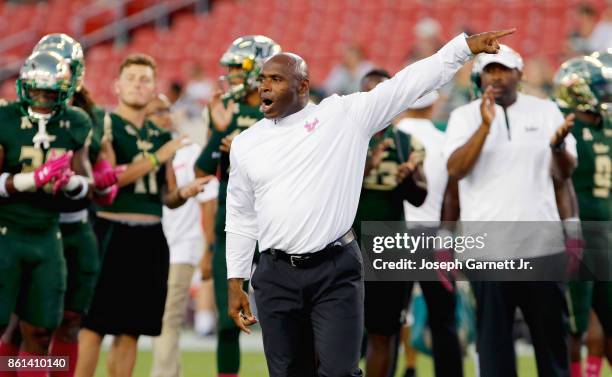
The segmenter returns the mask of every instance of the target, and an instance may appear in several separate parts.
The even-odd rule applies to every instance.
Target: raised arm
[[[570,132],[573,127],[574,119],[574,114],[569,114],[563,121],[551,139],[552,159],[552,173],[555,178],[562,181],[570,178],[577,164],[575,151],[570,152],[566,146],[566,139],[571,141],[571,148],[575,149],[575,142],[571,136]]]
[[[436,54],[405,67],[392,78],[380,84],[369,92],[356,93],[342,98],[346,110],[356,123],[363,128],[367,138],[383,128],[397,115],[404,110],[416,100],[427,93],[437,89],[452,79],[457,70],[474,54],[483,53],[496,53],[499,49],[498,39],[514,32],[514,29],[501,31],[484,33],[467,37],[463,34],[457,36],[440,49]]]
[[[132,184],[138,180],[167,162],[172,159],[177,150],[185,146],[186,136],[182,136],[167,142],[153,154],[149,154],[147,158],[140,159],[129,164],[125,170],[118,175],[118,186],[123,187]]]
[[[228,133],[218,131],[214,128],[210,133],[207,143],[198,157],[195,164],[195,173],[197,177],[203,177],[209,175],[214,175],[217,171],[219,163],[219,150],[223,137]]]
[[[479,126],[466,143],[457,148],[449,157],[447,163],[447,168],[449,176],[455,180],[459,180],[466,176],[471,170],[478,159],[490,130],[490,126],[495,116],[495,104],[491,88],[490,87],[485,90],[480,107],[481,118],[481,122]],[[453,119],[448,122],[451,136],[454,130],[450,127],[456,127],[454,123],[463,121],[459,119]]]

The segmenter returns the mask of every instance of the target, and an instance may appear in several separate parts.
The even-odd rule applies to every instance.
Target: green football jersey
[[[571,131],[577,142],[578,160],[578,165],[573,174],[573,182],[578,200],[581,219],[587,221],[610,221],[610,212],[612,203],[610,195],[610,191],[612,184],[612,129],[575,120],[573,129]]]
[[[116,165],[126,165],[146,157],[149,154],[156,152],[159,148],[172,139],[171,133],[156,126],[153,122],[146,120],[141,128],[139,129],[115,113],[111,113],[111,130],[104,135],[111,139],[116,158]],[[162,165],[156,170],[149,173],[132,184],[121,187],[115,201],[110,205],[99,208],[102,211],[125,213],[149,214],[162,217],[162,188],[165,183],[165,166]]]
[[[393,126],[389,126],[383,131],[373,136],[369,145],[368,156],[372,153],[375,147],[386,139],[390,139],[389,146],[384,150],[382,160],[378,166],[371,169],[368,175],[364,179],[356,216],[353,227],[359,237],[361,233],[361,221],[404,221],[403,196],[398,191],[397,173],[400,165],[408,160],[411,154],[417,154],[411,157],[416,161],[423,161],[425,156],[425,150],[422,143],[411,135],[399,131]]]
[[[33,138],[38,131],[37,123],[30,120],[26,115],[21,103],[13,102],[0,107],[0,145],[5,153],[1,171],[13,174],[30,172],[42,165],[50,156],[53,150],[57,156],[69,151],[78,151],[84,146],[92,127],[90,119],[83,110],[70,106],[66,108],[60,116],[53,119],[45,126],[51,140],[49,149],[35,148]],[[26,229],[45,229],[57,223],[59,211],[63,209],[60,204],[63,201],[48,194],[48,190],[39,190],[35,192],[13,194],[8,198],[0,199],[0,225],[15,226]]]
[[[241,103],[236,103],[232,120],[226,131],[221,132],[217,131],[212,124],[212,119],[208,111],[207,117],[210,121],[212,132],[211,136],[206,146],[196,161],[196,166],[206,173],[218,175],[220,183],[218,198],[219,206],[217,212],[215,223],[215,231],[223,234],[225,225],[225,204],[227,192],[227,186],[229,178],[229,154],[218,150],[224,137],[234,134],[238,134],[264,117],[258,106],[251,106]]]
[[[233,116],[230,124],[226,130],[222,132],[215,130],[209,111],[207,118],[210,122],[212,133],[210,139],[196,162],[196,166],[206,173],[211,174],[215,174],[219,171],[221,181],[227,181],[229,178],[229,154],[225,152],[221,152],[219,149],[222,139],[233,134],[238,134],[263,118],[263,114],[259,111],[259,106],[251,106],[241,103],[236,103]]]

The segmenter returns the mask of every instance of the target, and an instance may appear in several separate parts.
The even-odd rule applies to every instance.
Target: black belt
[[[262,252],[271,254],[275,260],[280,259],[286,261],[292,265],[293,267],[302,268],[312,267],[333,256],[334,253],[329,249],[339,249],[349,244],[357,238],[351,228],[350,230],[340,237],[330,243],[321,250],[313,253],[302,254],[296,255],[287,253],[281,250],[271,248]]]

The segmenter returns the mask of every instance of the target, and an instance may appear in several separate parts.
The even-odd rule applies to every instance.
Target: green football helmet
[[[610,77],[605,77],[604,70],[604,66],[601,61],[591,56],[583,56],[570,59],[563,63],[555,75],[553,82],[554,84],[554,97],[557,104],[561,110],[567,113],[576,111],[585,112],[589,112],[603,115],[608,109],[607,99],[611,81]]]
[[[34,53],[26,60],[21,69],[16,83],[16,87],[19,100],[28,106],[38,106],[50,108],[56,113],[64,109],[74,92],[75,87],[72,73],[69,64],[57,53],[49,51],[41,51]],[[45,90],[57,92],[57,97],[54,102],[49,103],[47,102],[40,103],[31,97],[30,90]]]
[[[85,73],[84,54],[82,47],[80,43],[68,35],[59,33],[45,35],[34,47],[33,52],[46,51],[52,51],[57,53],[66,60],[70,66],[75,82],[75,90],[79,91],[82,87]]]
[[[257,78],[259,76],[265,60],[281,51],[281,47],[270,38],[260,35],[249,35],[240,37],[232,42],[228,49],[222,56],[220,60],[221,65],[227,67],[237,67],[242,69],[244,73],[239,76],[242,78],[242,83],[233,85],[229,83],[229,87],[223,97],[225,99],[233,98],[235,100],[242,100],[248,91],[257,89],[258,85]],[[221,80],[231,83],[231,81],[237,75],[226,75],[221,77]]]
[[[597,51],[599,52],[594,52],[591,56],[597,59],[602,63],[603,67],[603,74],[608,83],[605,92],[605,96],[602,100],[602,110],[604,110],[604,123],[607,128],[612,128],[612,48],[608,48],[607,50]]]

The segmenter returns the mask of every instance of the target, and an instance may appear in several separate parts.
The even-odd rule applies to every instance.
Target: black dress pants
[[[520,308],[529,328],[534,347],[539,377],[569,377],[568,328],[567,320],[568,312],[565,297],[565,284],[557,282],[490,282],[480,281],[472,283],[477,305],[477,349],[481,376],[492,377],[517,377],[513,335],[513,327],[516,308]]]
[[[260,324],[262,328],[264,347],[270,377],[300,377],[304,376],[339,377],[362,376],[359,366],[360,350],[364,323],[364,292],[361,254],[357,242],[354,241],[343,247],[338,246],[325,250],[331,254],[315,266],[298,268],[291,265],[288,261],[274,256],[267,252],[262,253],[259,264],[252,278]]]

